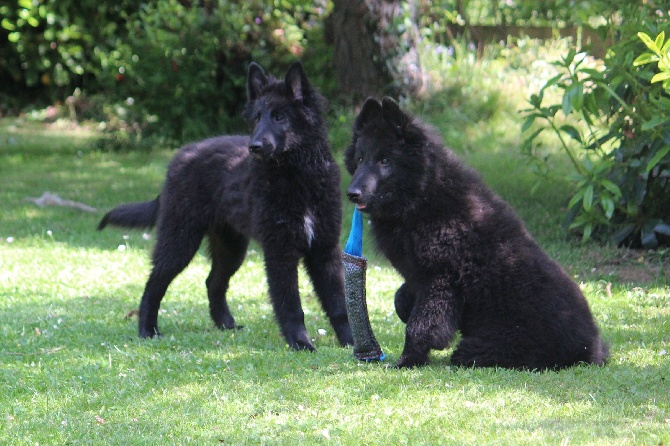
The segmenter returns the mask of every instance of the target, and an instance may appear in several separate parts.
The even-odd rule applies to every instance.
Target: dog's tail
[[[108,225],[126,228],[138,229],[145,228],[151,228],[155,226],[157,221],[159,206],[159,196],[155,199],[147,202],[130,203],[121,205],[108,212],[101,220],[97,229],[102,230]]]

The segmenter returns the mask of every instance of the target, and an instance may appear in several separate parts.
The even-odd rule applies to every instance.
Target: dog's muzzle
[[[249,152],[254,156],[261,158],[268,158],[273,154],[274,149],[271,145],[267,144],[249,144]]]

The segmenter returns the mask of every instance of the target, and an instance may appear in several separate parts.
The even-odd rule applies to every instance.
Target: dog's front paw
[[[157,327],[141,327],[139,330],[139,337],[142,338],[160,338],[163,336],[160,332]]]
[[[342,324],[335,328],[336,334],[339,342],[342,347],[350,347],[354,345],[354,342],[352,333],[349,322]]]
[[[300,351],[301,350],[316,351],[316,349],[311,342],[305,330],[301,330],[296,333],[291,334],[286,336],[287,341],[289,345],[292,349]]]
[[[231,321],[229,321],[225,323],[221,323],[221,324],[217,323],[215,324],[217,328],[224,331],[227,330],[240,330],[244,328],[244,325],[239,325],[235,323],[234,319]]]
[[[241,329],[244,326],[237,325],[234,318],[229,314],[222,314],[224,315],[216,316],[212,315],[212,318],[217,328],[223,330]]]
[[[243,325],[233,325],[235,326],[227,327],[228,326],[218,327],[218,328],[223,331],[230,330],[240,330],[244,329],[245,326]]]
[[[396,363],[394,368],[412,368],[424,366],[428,364],[428,358],[426,357],[414,356],[402,355]]]
[[[293,343],[289,343],[290,347],[298,351],[300,351],[305,350],[313,352],[317,350],[316,349],[310,341],[300,340],[297,341]]]

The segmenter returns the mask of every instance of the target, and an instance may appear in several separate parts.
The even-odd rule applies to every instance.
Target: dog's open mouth
[[[363,210],[368,206],[364,203],[358,202],[360,203],[355,203],[356,206],[358,210]]]

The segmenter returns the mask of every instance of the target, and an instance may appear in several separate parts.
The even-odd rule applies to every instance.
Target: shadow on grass
[[[117,345],[131,342],[139,346],[162,346],[172,344],[197,352],[226,349],[226,347],[247,348],[251,351],[283,351],[287,349],[286,341],[282,337],[266,292],[257,295],[257,289],[241,296],[239,282],[234,277],[228,298],[232,313],[241,329],[221,330],[215,327],[210,317],[205,284],[194,287],[195,291],[183,287],[183,282],[168,290],[161,304],[158,321],[162,336],[155,339],[140,339],[137,333],[138,318],[137,313],[145,282],[109,287],[103,293],[97,291],[72,297],[64,297],[55,291],[42,293],[38,291],[25,292],[19,298],[9,291],[0,292],[3,313],[7,318],[3,328],[7,343],[2,350],[11,351],[19,355],[40,355],[64,344],[70,347],[96,347],[101,341]],[[322,346],[326,348],[338,346],[333,330],[313,293],[307,292],[302,295],[307,328],[317,347]],[[318,335],[319,328],[326,328],[327,336]]]
[[[54,354],[62,349],[97,349],[101,344],[118,345],[145,350],[185,349],[194,354],[222,354],[228,349],[236,350],[236,355],[253,354],[295,354],[298,359],[302,354],[288,349],[270,310],[261,312],[259,307],[266,303],[266,297],[255,299],[248,298],[244,301],[245,311],[232,312],[244,327],[237,330],[218,330],[209,318],[206,295],[196,296],[197,303],[174,296],[167,296],[163,303],[158,323],[164,336],[154,339],[140,339],[137,335],[137,316],[127,314],[137,309],[142,289],[135,284],[116,288],[102,294],[80,295],[75,297],[50,299],[42,296],[27,297],[32,303],[17,302],[8,295],[0,296],[5,303],[3,313],[11,316],[3,328],[6,341],[1,352],[25,358],[47,354]],[[665,314],[656,314],[627,320],[626,324],[613,320],[601,324],[604,339],[610,344],[611,358],[604,367],[580,366],[560,371],[514,371],[492,368],[450,368],[449,356],[454,346],[445,351],[433,351],[430,364],[425,370],[430,372],[461,373],[485,376],[495,372],[521,377],[536,376],[557,376],[576,369],[576,375],[585,370],[614,371],[634,376],[636,371],[645,370],[647,375],[656,371],[659,376],[670,375],[670,371],[662,361],[653,365],[635,366],[621,359],[642,348],[657,353],[659,358],[670,357],[668,353],[663,353],[668,334]],[[384,364],[390,365],[399,356],[404,340],[404,325],[399,321],[390,322],[376,313],[371,319],[373,327],[378,332],[389,329],[378,338],[389,358]],[[316,345],[329,351],[333,348],[340,350],[328,325],[328,336],[316,339]],[[324,315],[318,315],[316,324],[307,317],[308,330],[313,337],[317,336],[315,327],[327,323]],[[375,364],[366,365],[352,359],[352,363],[374,370]],[[347,357],[351,354],[350,348],[341,349]],[[318,351],[314,355],[306,354],[309,359],[319,357]]]
[[[404,407],[415,416],[436,419],[473,417],[478,413],[501,413],[499,429],[566,431],[589,429],[599,440],[615,434],[609,430],[645,420],[646,426],[664,426],[670,380],[667,362],[630,357],[667,336],[660,316],[639,327],[628,327],[613,336],[612,328],[605,328],[605,337],[612,341],[613,360],[604,367],[580,366],[560,371],[536,372],[449,367],[448,352],[433,353],[430,367],[403,371],[385,367],[396,359],[402,347],[404,325],[373,315],[373,327],[379,331],[391,325],[392,335],[384,333],[379,339],[389,358],[384,365],[360,363],[353,358],[351,348],[339,348],[330,335],[317,340],[317,353],[295,352],[286,347],[270,312],[259,311],[265,296],[245,299],[246,310],[235,314],[244,329],[229,331],[215,330],[209,318],[204,288],[196,303],[167,295],[159,321],[164,338],[144,341],[136,336],[137,318],[126,319],[124,314],[138,304],[141,287],[136,284],[69,298],[31,297],[32,305],[2,297],[4,314],[13,316],[2,329],[5,336],[0,356],[7,370],[19,372],[13,381],[26,390],[26,402],[46,393],[60,400],[60,410],[87,410],[86,416],[112,404],[119,411],[106,413],[117,424],[133,417],[151,423],[138,407],[152,407],[166,411],[167,421],[190,412],[192,406],[196,416],[204,409],[219,414],[234,409],[234,415],[226,415],[242,423],[264,425],[281,416],[304,417],[297,405],[313,409],[341,405],[336,413],[388,411],[384,416],[402,417]],[[605,422],[607,427],[583,426],[584,419]],[[308,331],[316,336],[314,322],[308,319]]]

